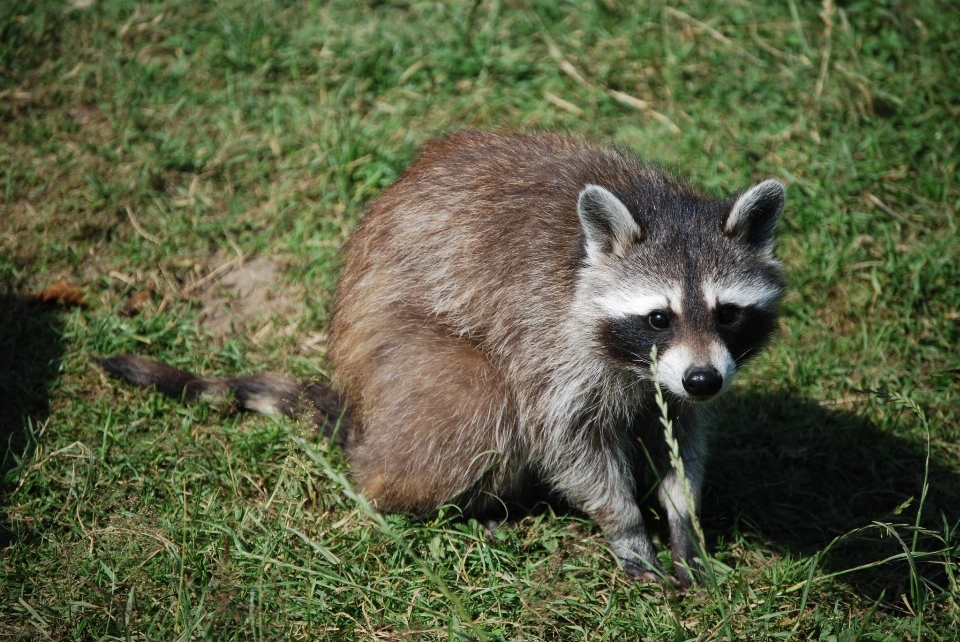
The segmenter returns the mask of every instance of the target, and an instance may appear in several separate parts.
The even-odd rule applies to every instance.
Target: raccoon
[[[100,361],[110,373],[177,397],[232,392],[240,407],[278,414],[309,413],[328,434],[341,415],[337,437],[350,461],[355,483],[379,510],[423,514],[450,502],[471,515],[484,515],[538,483],[597,521],[621,567],[633,578],[660,582],[665,576],[637,501],[654,487],[668,519],[675,580],[689,587],[698,568],[691,516],[698,508],[710,430],[703,418],[704,404],[728,389],[737,370],[771,339],[784,282],[782,265],[775,256],[775,233],[786,197],[782,184],[766,180],[728,199],[708,195],[678,176],[614,148],[600,147],[558,134],[525,135],[468,131],[448,135],[423,147],[417,160],[373,203],[347,245],[330,326],[330,357],[336,373],[331,386],[270,375],[230,379],[203,378],[128,354]],[[651,350],[657,346],[659,375],[684,464],[688,493],[671,465],[651,379]]]

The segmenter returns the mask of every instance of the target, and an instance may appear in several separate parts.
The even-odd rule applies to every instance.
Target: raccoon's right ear
[[[592,260],[599,258],[601,254],[612,254],[622,257],[632,245],[642,242],[645,236],[643,230],[637,223],[625,205],[609,190],[594,184],[587,184],[579,194],[577,206],[578,215],[585,235],[587,256]]]
[[[723,224],[724,234],[730,238],[742,240],[752,245],[772,249],[777,226],[785,203],[785,188],[780,182],[772,179],[761,182],[743,193],[735,201]]]

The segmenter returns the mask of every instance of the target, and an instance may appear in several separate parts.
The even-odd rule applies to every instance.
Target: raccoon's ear
[[[785,203],[785,188],[780,182],[772,179],[761,182],[739,196],[733,205],[724,222],[723,229],[726,236],[733,239],[740,239],[750,244],[767,248],[772,248],[777,226]]]
[[[589,258],[599,258],[599,254],[611,253],[617,256],[624,256],[631,245],[642,242],[644,238],[643,230],[637,223],[625,205],[609,190],[594,184],[588,184],[578,195],[577,211],[586,239],[586,250]]]

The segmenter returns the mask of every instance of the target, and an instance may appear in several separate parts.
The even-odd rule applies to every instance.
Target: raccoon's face
[[[784,204],[784,187],[776,181],[763,181],[731,202],[710,200],[691,194],[672,195],[647,211],[633,215],[621,199],[605,188],[590,184],[579,194],[578,211],[584,232],[586,260],[581,273],[580,301],[587,303],[599,346],[615,363],[649,377],[651,349],[656,345],[659,376],[663,386],[678,397],[693,401],[710,400],[729,387],[736,370],[767,343],[776,325],[776,310],[783,286],[782,267],[772,252],[775,228]],[[634,211],[650,205],[634,198]]]

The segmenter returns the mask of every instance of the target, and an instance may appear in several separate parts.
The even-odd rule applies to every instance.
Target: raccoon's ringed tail
[[[240,409],[268,415],[293,417],[306,413],[327,437],[336,432],[341,439],[347,434],[347,423],[344,415],[345,405],[339,393],[328,385],[314,381],[301,384],[292,378],[269,373],[233,378],[202,377],[166,364],[130,354],[108,357],[95,357],[94,361],[110,375],[141,387],[153,387],[166,396],[191,401],[201,398],[216,400],[228,398]]]
[[[110,357],[95,357],[94,361],[110,375],[141,387],[154,387],[164,395],[192,402],[202,396],[223,397],[228,389],[223,379],[206,379],[163,363],[147,359],[131,354],[124,354]]]

